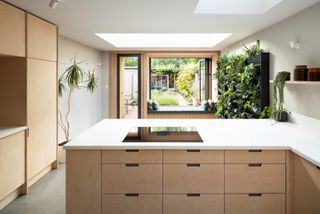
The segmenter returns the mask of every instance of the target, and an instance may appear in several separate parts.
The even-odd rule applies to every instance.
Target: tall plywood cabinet
[[[12,154],[14,157],[0,155],[0,178],[2,178],[0,196],[0,206],[6,203],[1,203],[2,199],[16,187],[21,186],[22,180],[21,173],[25,178],[26,186],[30,186],[50,170],[57,167],[57,42],[57,34],[58,30],[57,26],[13,6],[1,0],[0,1],[0,109],[0,125],[5,126],[27,126],[26,138],[21,139],[19,143],[2,146],[0,146],[0,154]],[[3,173],[10,170],[8,174],[14,178],[5,180]],[[19,161],[9,161],[16,156],[20,157]],[[17,172],[20,176],[12,176]],[[17,156],[15,152],[22,153]],[[6,190],[2,192],[2,186]],[[21,158],[26,156],[25,160]],[[6,168],[2,166],[11,166]]]
[[[57,160],[57,75],[57,28],[56,26],[30,14],[27,14],[27,125],[29,129],[29,133],[27,146],[28,152],[27,172],[28,179],[32,179],[34,177]]]

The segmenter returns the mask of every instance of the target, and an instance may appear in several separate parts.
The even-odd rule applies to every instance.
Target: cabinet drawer
[[[228,163],[285,163],[286,161],[285,151],[262,150],[261,150],[244,150],[240,151],[225,151],[225,162]]]
[[[126,150],[114,150],[102,151],[102,163],[162,163],[162,151],[160,150],[147,150],[130,149]]]
[[[162,164],[102,164],[102,193],[162,193]]]
[[[211,213],[218,214],[224,214],[224,194],[164,194],[163,199],[163,214],[213,214]]]
[[[162,214],[162,194],[103,194],[102,197],[102,214]]]
[[[226,193],[285,193],[285,164],[225,164],[225,189]]]
[[[238,194],[234,195],[230,194],[225,194],[225,214],[272,214],[285,214],[285,194],[269,194],[253,195],[249,196],[248,194]]]
[[[189,150],[165,150],[163,155],[163,159],[164,163],[224,163],[224,151],[213,151],[203,150],[191,149]]]
[[[163,186],[164,193],[224,193],[224,164],[163,164]]]

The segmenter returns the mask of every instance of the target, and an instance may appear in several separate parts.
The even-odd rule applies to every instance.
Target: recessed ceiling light
[[[96,35],[116,47],[121,48],[209,48],[213,47],[224,40],[232,34],[230,33],[205,33],[171,34],[127,34],[105,33],[96,33]]]
[[[262,14],[266,12],[281,2],[283,1],[281,0],[199,0],[196,8],[194,12],[194,13],[199,14]]]

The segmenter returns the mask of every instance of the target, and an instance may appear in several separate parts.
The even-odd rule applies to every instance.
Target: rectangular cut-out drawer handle
[[[260,163],[249,163],[248,166],[251,167],[260,167],[263,165]]]
[[[257,153],[262,152],[262,150],[247,150],[251,153]]]
[[[318,169],[320,170],[320,167],[318,165],[317,168]]]
[[[187,167],[199,167],[202,165],[199,163],[191,163],[187,164]]]
[[[125,196],[128,197],[139,197],[139,194],[137,193],[126,193]]]
[[[126,163],[126,165],[125,163],[126,167],[139,167],[139,164],[137,163]]]
[[[251,197],[260,197],[263,195],[260,193],[249,193],[248,196]]]
[[[125,152],[133,152],[131,153],[135,152],[139,152],[139,150],[137,149],[126,149]]]
[[[198,193],[190,193],[186,195],[188,196],[186,197],[199,197],[202,195]]]
[[[200,152],[200,150],[198,149],[188,149],[187,152],[192,153]]]

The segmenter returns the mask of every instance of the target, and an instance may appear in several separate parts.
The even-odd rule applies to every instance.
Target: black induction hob
[[[123,142],[127,143],[132,142],[150,142],[154,143],[161,142],[173,142],[177,143],[180,142],[182,143],[187,142],[191,142],[200,143],[204,141],[202,139],[198,132],[197,128],[192,126],[172,127],[153,126],[151,127],[132,127],[124,139]]]

